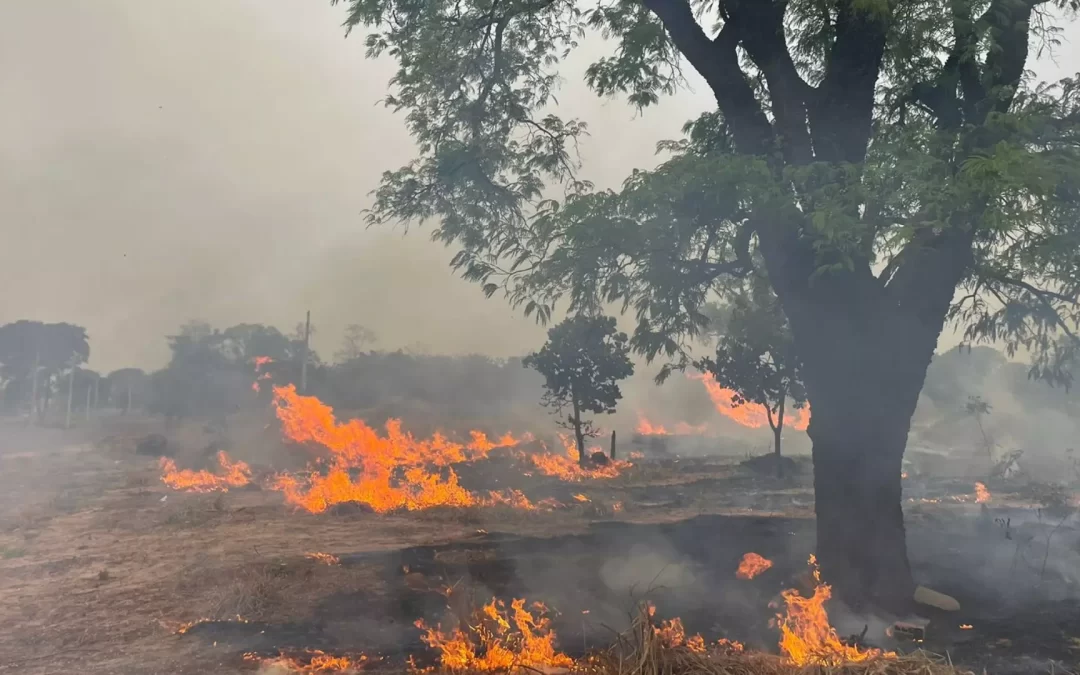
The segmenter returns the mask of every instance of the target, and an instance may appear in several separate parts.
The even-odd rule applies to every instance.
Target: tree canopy
[[[545,379],[543,404],[552,408],[558,416],[558,425],[574,431],[581,464],[588,462],[584,446],[584,438],[596,435],[595,427],[585,414],[610,414],[615,412],[617,403],[622,397],[618,382],[633,374],[634,368],[629,356],[628,336],[618,331],[614,317],[577,315],[563,321],[548,331],[548,339],[541,349],[523,359],[523,365],[539,372]]]

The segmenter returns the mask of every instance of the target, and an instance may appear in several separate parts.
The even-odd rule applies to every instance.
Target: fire
[[[254,364],[254,370],[257,375],[256,379],[252,384],[252,390],[257,393],[261,391],[261,381],[267,380],[271,378],[271,373],[267,372],[260,374],[260,371],[264,366],[274,362],[273,358],[266,356],[257,356],[252,359],[252,363]]]
[[[677,435],[703,435],[706,431],[707,425],[703,424],[699,425],[690,425],[689,423],[681,421],[676,423],[671,433],[664,425],[656,425],[639,412],[638,417],[638,423],[635,429],[636,433],[643,436],[661,436],[674,434]]]
[[[699,633],[688,637],[680,617],[676,617],[661,622],[655,629],[656,635],[664,647],[671,648],[684,647],[693,652],[703,653],[707,651],[704,639]],[[648,612],[650,619],[655,613],[655,606],[648,604]]]
[[[309,649],[294,655],[282,653],[275,657],[266,658],[252,652],[245,653],[243,658],[247,661],[258,663],[267,668],[275,668],[300,673],[350,673],[355,672],[367,662],[368,657],[362,654],[355,657],[332,655],[318,649]]]
[[[669,435],[669,433],[663,425],[654,425],[646,418],[639,414],[637,427],[635,429],[636,433],[644,436],[659,435]]]
[[[743,556],[736,572],[737,579],[750,580],[767,570],[773,566],[773,562],[754,552],[748,552]]]
[[[786,605],[786,614],[776,616],[781,631],[780,650],[791,662],[799,666],[815,665],[826,666],[837,666],[849,663],[863,662],[882,657],[891,658],[896,655],[874,649],[864,650],[842,643],[835,629],[830,624],[824,604],[831,598],[831,587],[822,581],[815,556],[811,555],[809,561],[816,585],[813,596],[806,598],[794,590],[786,590],[781,593]]]
[[[509,611],[501,600],[494,599],[481,608],[465,630],[458,628],[443,633],[441,626],[429,627],[422,619],[415,622],[416,627],[425,632],[420,639],[430,647],[438,651],[441,668],[452,671],[505,671],[518,668],[534,670],[549,668],[569,668],[573,666],[573,659],[555,649],[556,634],[551,630],[546,606],[534,602],[527,611],[524,599],[513,599]]]
[[[320,562],[331,566],[340,564],[340,558],[331,554],[322,552],[309,552],[305,554],[306,558]]]
[[[217,459],[223,471],[223,475],[216,475],[206,470],[195,471],[190,469],[178,470],[175,462],[171,459],[162,457],[159,462],[162,472],[161,481],[173,489],[196,492],[226,491],[231,487],[241,487],[250,483],[251,469],[244,461],[232,461],[224,451],[218,451]]]
[[[292,385],[274,388],[274,406],[284,434],[289,440],[299,443],[317,443],[328,449],[332,455],[326,473],[312,471],[303,479],[287,474],[277,476],[271,487],[284,493],[286,502],[314,513],[323,512],[334,504],[352,502],[363,504],[380,513],[398,510],[419,510],[442,506],[459,507],[502,504],[520,508],[532,508],[522,493],[492,494],[485,498],[477,496],[460,485],[451,464],[482,459],[494,448],[518,445],[520,441],[509,434],[493,441],[480,431],[470,431],[471,441],[465,444],[455,443],[438,433],[425,441],[403,431],[399,420],[391,419],[386,423],[384,436],[358,418],[342,424],[336,421],[332,408],[314,397],[300,396]]]
[[[565,449],[564,455],[534,453],[526,455],[542,473],[568,481],[579,481],[583,479],[603,479],[617,477],[625,469],[632,465],[628,461],[614,460],[602,465],[594,465],[583,468],[580,463],[577,449],[573,439],[568,436],[560,434],[560,439]],[[603,452],[597,447],[587,449],[588,453]]]
[[[761,405],[747,404],[736,406],[732,403],[733,397],[737,395],[735,391],[723,387],[713,378],[703,374],[695,374],[687,376],[701,381],[705,388],[716,409],[719,413],[741,425],[750,428],[760,428],[768,426],[768,418],[766,412]],[[796,430],[804,431],[808,428],[810,419],[810,409],[808,404],[801,409],[794,410],[794,415],[789,425]]]
[[[976,500],[975,498],[976,503],[988,503],[991,499],[991,494],[983,482],[975,482]]]
[[[581,494],[573,494],[573,499],[577,501],[582,503],[586,503],[591,501],[591,499],[585,495]]]

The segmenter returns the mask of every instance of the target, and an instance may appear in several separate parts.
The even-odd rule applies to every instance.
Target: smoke
[[[28,318],[71,321],[87,326],[92,338],[91,366],[102,371],[127,366],[158,368],[169,358],[164,336],[192,317],[223,326],[244,322],[268,323],[289,331],[309,308],[318,328],[315,349],[331,355],[347,324],[360,323],[376,331],[384,348],[422,346],[434,352],[519,355],[542,343],[544,331],[497,299],[486,300],[477,286],[455,278],[446,265],[452,252],[428,241],[426,234],[364,229],[362,214],[382,172],[409,161],[414,151],[402,118],[380,105],[394,64],[365,60],[362,36],[342,37],[343,8],[324,0],[225,0],[213,3],[148,3],[135,0],[104,0],[78,3],[4,3],[0,9],[0,58],[22,66],[0,71],[0,222],[4,222],[5,245],[0,253],[0,321]],[[683,121],[711,105],[703,86],[639,117],[621,101],[604,101],[585,91],[579,73],[599,50],[577,55],[567,66],[562,114],[588,119],[593,135],[582,144],[588,177],[602,186],[618,185],[629,166],[650,166],[656,139],[676,137]],[[615,142],[632,134],[635,143]]]

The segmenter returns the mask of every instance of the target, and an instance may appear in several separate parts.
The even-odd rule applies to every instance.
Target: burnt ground
[[[571,653],[606,644],[628,621],[638,601],[650,599],[664,616],[682,616],[688,631],[740,640],[759,649],[775,650],[771,603],[804,572],[813,541],[812,496],[806,476],[783,481],[747,473],[730,460],[645,461],[618,479],[571,484],[525,475],[519,468],[494,462],[462,470],[462,481],[492,487],[523,487],[532,497],[586,495],[593,501],[546,514],[475,508],[384,516],[347,509],[320,515],[294,513],[282,504],[280,495],[254,488],[204,496],[172,492],[160,484],[154,459],[134,455],[134,439],[159,425],[151,421],[111,420],[77,431],[0,428],[0,673],[242,673],[256,669],[242,654],[306,648],[384,656],[387,666],[429,657],[412,622],[444,620],[447,585],[455,598],[523,597],[552,607],[561,647]],[[1018,485],[988,483],[995,497],[985,510],[971,502],[971,480],[910,480],[907,516],[912,563],[919,582],[958,598],[960,613],[929,612],[926,647],[976,670],[997,673],[1060,672],[1080,662],[1080,540],[1075,517],[1033,502]],[[257,467],[284,462],[260,430],[235,443],[229,451]],[[774,567],[749,582],[736,579],[733,572],[747,550],[774,560]],[[852,616],[835,607],[833,620],[845,634],[883,625],[879,618]],[[172,431],[196,452],[204,444],[196,432]],[[340,556],[341,565],[327,565],[304,556],[317,551]],[[206,620],[178,633],[183,623]]]

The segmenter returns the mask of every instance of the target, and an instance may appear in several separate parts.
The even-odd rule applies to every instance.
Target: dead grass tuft
[[[286,600],[286,592],[292,575],[286,567],[274,564],[259,564],[242,567],[238,569],[232,582],[221,587],[214,600],[210,615],[213,619],[222,619],[240,616],[250,620],[258,620],[273,614]]]

